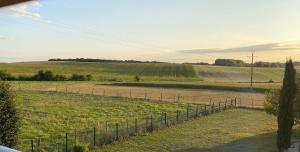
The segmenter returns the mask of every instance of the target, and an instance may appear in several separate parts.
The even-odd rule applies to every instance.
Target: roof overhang
[[[0,0],[0,7],[3,7],[16,4],[24,2],[30,1],[32,0]]]

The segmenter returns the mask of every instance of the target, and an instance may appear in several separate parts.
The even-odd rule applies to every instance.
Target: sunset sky
[[[257,60],[268,61],[285,61],[288,56],[300,61],[300,0],[294,0],[178,0],[87,0],[44,0],[25,3],[0,9],[0,62],[37,61],[52,58],[73,58],[77,57],[92,58],[117,59],[156,60],[174,62],[211,62],[217,58],[233,58],[242,59],[247,61],[251,51],[255,52]]]

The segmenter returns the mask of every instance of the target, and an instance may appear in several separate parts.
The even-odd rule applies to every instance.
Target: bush
[[[75,145],[73,148],[73,152],[87,152],[88,150],[88,146],[86,145]]]
[[[72,81],[85,81],[86,79],[87,78],[83,75],[75,74],[73,74],[70,79]]]
[[[140,76],[136,75],[134,78],[135,81],[138,82],[141,80]]]
[[[273,89],[268,92],[267,92],[264,105],[264,108],[267,113],[270,114],[277,116],[278,112],[278,106],[279,102],[278,104],[280,93],[280,89]]]
[[[8,83],[4,82],[0,82],[0,145],[3,145],[9,147],[14,147],[17,143],[17,139],[19,131],[19,127],[18,122],[19,120],[15,106],[14,100],[14,96],[12,92],[11,87]]]
[[[5,71],[0,71],[0,80],[5,80],[12,81],[17,79],[9,73]]]
[[[54,77],[55,81],[64,81],[68,80],[66,76],[62,75],[57,75],[59,74],[55,75],[55,79]]]
[[[55,77],[52,71],[48,71],[50,70],[43,72],[45,71],[41,70],[31,78],[33,79],[31,80],[40,81],[55,81]]]
[[[93,79],[92,75],[88,74],[87,76],[86,74],[86,79],[87,81],[91,81]]]

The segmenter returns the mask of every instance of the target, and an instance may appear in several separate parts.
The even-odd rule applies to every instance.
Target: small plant
[[[271,79],[267,82],[269,83],[273,83],[275,82]]]
[[[138,82],[141,80],[140,76],[136,75],[134,78],[135,81]]]
[[[75,145],[73,148],[73,152],[87,152],[88,150],[88,146],[86,145]]]

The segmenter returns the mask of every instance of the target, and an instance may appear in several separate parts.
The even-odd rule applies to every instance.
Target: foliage
[[[280,92],[280,89],[272,89],[266,93],[266,96],[264,106],[265,111],[269,114],[271,114],[277,116],[278,114],[278,104]]]
[[[135,81],[138,82],[141,80],[140,76],[136,75],[134,78]]]
[[[73,152],[87,152],[88,150],[88,146],[86,145],[79,144],[81,145],[77,145],[73,146]]]
[[[19,128],[18,122],[19,120],[17,113],[17,111],[15,107],[14,96],[10,86],[7,82],[0,82],[0,145],[2,145],[10,147],[14,147],[17,143]]]
[[[0,71],[0,80],[6,80],[11,81],[17,79],[14,77],[9,73],[5,71]]]
[[[280,93],[278,111],[278,121],[277,142],[277,146],[279,151],[281,152],[290,147],[291,141],[292,128],[294,123],[293,106],[293,104],[295,101],[297,87],[296,82],[296,71],[293,64],[292,60],[288,60],[286,64],[285,71],[284,79],[283,81],[283,85]]]

